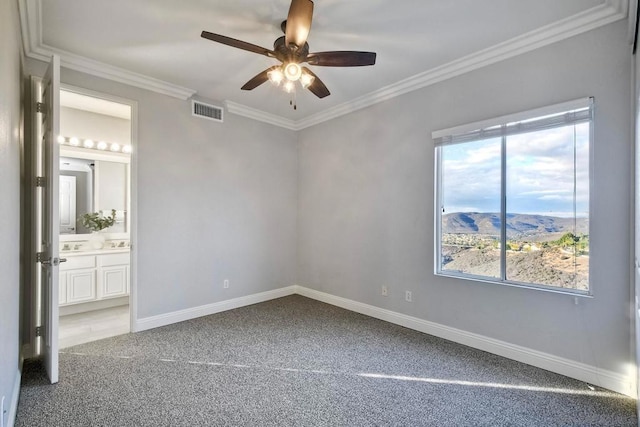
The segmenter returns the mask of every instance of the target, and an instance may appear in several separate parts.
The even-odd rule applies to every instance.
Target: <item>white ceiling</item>
[[[202,39],[199,34],[203,29],[272,49],[274,39],[281,35],[280,24],[287,16],[289,0],[187,0],[183,1],[167,0],[20,0],[27,55],[41,58],[52,52],[60,53],[63,65],[100,75],[110,74],[122,81],[140,82],[151,81],[151,86],[167,87],[185,98],[192,94],[231,105],[236,110],[252,111],[256,115],[276,116],[291,127],[303,122],[369,105],[377,100],[460,73],[625,17],[627,9],[627,0],[350,0],[316,0],[312,26],[308,41],[311,51],[358,50],[378,52],[375,66],[347,68],[311,67],[332,92],[329,97],[320,100],[308,91],[298,91],[298,108],[295,112],[289,105],[289,96],[268,82],[249,92],[239,88],[257,73],[275,64],[276,60]]]

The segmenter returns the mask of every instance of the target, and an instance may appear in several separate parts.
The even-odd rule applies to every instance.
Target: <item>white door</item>
[[[40,114],[42,133],[41,155],[43,184],[39,185],[42,211],[41,216],[41,237],[38,250],[41,254],[41,278],[40,282],[42,301],[41,329],[42,343],[42,354],[49,379],[52,384],[58,382],[58,340],[59,260],[59,151],[57,140],[59,133],[59,102],[60,82],[59,77],[60,69],[58,56],[54,55],[42,82],[42,92]]]
[[[60,191],[59,202],[60,234],[76,234],[76,176],[71,176],[61,175],[59,178],[59,193]]]

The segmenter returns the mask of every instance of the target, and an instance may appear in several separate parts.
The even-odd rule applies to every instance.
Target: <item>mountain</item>
[[[588,218],[576,218],[574,230],[574,218],[566,218],[541,215],[519,214],[507,214],[507,237],[546,235],[553,233],[563,234],[567,232],[576,232],[580,234],[589,234],[589,223]],[[442,216],[442,227],[443,233],[460,234],[500,235],[500,215],[495,213],[464,212],[466,213],[450,213]]]

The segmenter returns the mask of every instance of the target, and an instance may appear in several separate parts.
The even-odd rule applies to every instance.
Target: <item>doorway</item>
[[[135,104],[103,94],[63,85],[60,92],[60,133],[57,140],[60,155],[59,182],[60,259],[67,259],[59,267],[59,326],[58,337],[60,349],[130,332],[132,323],[131,296],[132,291],[131,265],[132,189],[131,160],[135,135],[133,122]]]

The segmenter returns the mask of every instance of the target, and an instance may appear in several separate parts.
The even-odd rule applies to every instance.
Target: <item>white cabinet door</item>
[[[73,270],[67,272],[67,303],[74,303],[96,300],[96,272],[95,268],[90,270]]]
[[[100,297],[104,298],[124,296],[128,294],[128,267],[125,265],[102,267],[100,268],[101,274],[99,287],[100,291]]]

